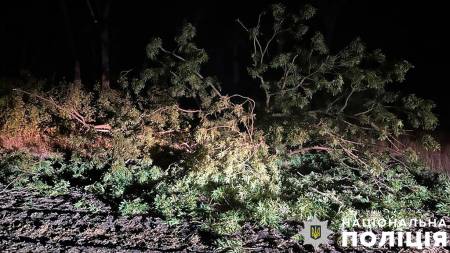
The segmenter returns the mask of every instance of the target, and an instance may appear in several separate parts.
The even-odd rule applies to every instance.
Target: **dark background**
[[[405,90],[435,100],[438,105],[437,113],[441,116],[441,130],[448,130],[450,111],[447,95],[447,76],[450,71],[450,55],[448,33],[448,10],[445,5],[445,1],[401,1],[318,0],[310,2],[320,9],[315,24],[324,34],[332,50],[339,50],[357,36],[361,37],[370,49],[381,48],[390,57],[409,60],[416,67],[408,74]],[[253,24],[259,12],[275,1],[112,1],[110,14],[107,22],[110,28],[110,46],[112,80],[119,75],[120,71],[132,69],[137,73],[145,60],[145,46],[154,35],[170,41],[184,20],[191,22],[197,27],[199,45],[205,48],[210,56],[210,63],[204,71],[219,77],[225,87],[240,87],[244,92],[250,81],[246,79],[244,66],[248,59],[244,51],[247,46],[246,36],[234,20],[238,17],[246,23]],[[61,0],[19,1],[0,1],[0,78],[15,78],[20,76],[21,70],[29,70],[33,75],[51,80],[73,79],[74,58],[80,58],[82,82],[91,83],[101,78],[99,28],[102,22],[95,24],[86,0],[65,0],[66,14]],[[95,14],[100,20],[102,0],[90,0]],[[302,1],[283,1],[289,8],[298,9],[304,2]]]

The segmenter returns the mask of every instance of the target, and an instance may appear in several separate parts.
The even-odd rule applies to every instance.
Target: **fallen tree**
[[[168,49],[159,38],[153,39],[146,48],[148,62],[139,75],[129,76],[124,72],[116,87],[87,89],[80,84],[66,84],[47,90],[36,85],[34,90],[15,89],[2,103],[0,137],[1,155],[0,180],[9,187],[28,187],[49,194],[63,194],[72,185],[93,193],[110,203],[114,209],[125,215],[153,213],[162,217],[170,224],[177,224],[186,220],[197,221],[221,236],[235,233],[247,222],[280,229],[285,221],[302,221],[313,216],[330,220],[335,228],[343,218],[362,217],[418,218],[432,214],[448,214],[450,210],[450,182],[445,176],[431,173],[413,150],[402,146],[398,139],[407,134],[432,131],[437,126],[437,117],[431,112],[435,105],[430,101],[393,91],[390,87],[404,81],[406,73],[413,66],[407,62],[390,60],[379,50],[369,51],[359,39],[339,52],[331,53],[320,33],[309,32],[308,21],[315,15],[315,9],[308,5],[298,14],[288,13],[282,5],[273,5],[267,23],[265,14],[260,15],[255,27],[250,27],[239,21],[252,45],[250,73],[263,96],[224,95],[216,79],[201,74],[202,66],[207,63],[207,53],[195,44],[196,28],[187,23],[176,37],[174,49]],[[434,150],[439,146],[430,135],[423,135],[424,148]],[[238,241],[227,242],[230,247],[240,248],[242,244]]]

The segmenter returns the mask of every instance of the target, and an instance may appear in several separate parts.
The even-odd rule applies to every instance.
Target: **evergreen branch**
[[[84,117],[74,109],[67,109],[64,107],[58,104],[51,98],[49,99],[44,97],[37,94],[35,94],[19,89],[16,88],[12,90],[18,92],[34,97],[35,97],[45,102],[49,103],[61,111],[65,112],[70,118],[75,120],[84,126],[84,127],[95,130],[97,132],[104,132],[108,133],[111,132],[112,127],[108,124],[106,124],[96,125],[87,123]]]
[[[356,90],[352,87],[350,92],[346,98],[344,104],[340,110],[339,112],[341,113],[345,110],[348,105],[349,100],[351,96],[352,96],[355,91]]]
[[[307,153],[311,151],[323,151],[330,152],[334,149],[328,147],[320,146],[315,146],[311,147],[307,147],[296,150],[293,150],[289,152],[289,155],[302,154]]]
[[[159,48],[161,51],[174,57],[177,59],[182,61],[184,62],[188,61],[186,59],[179,55],[174,52],[169,51],[160,46]],[[208,82],[208,86],[210,86],[216,94],[217,96],[222,97],[222,95],[218,89],[212,84]],[[194,71],[194,74],[198,77],[203,80],[204,78],[204,76],[199,73],[200,72]]]

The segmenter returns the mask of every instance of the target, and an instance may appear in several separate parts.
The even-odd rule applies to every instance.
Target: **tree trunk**
[[[110,76],[110,65],[109,56],[108,33],[107,28],[104,28],[104,29],[101,34],[101,55],[102,75],[102,87],[103,89],[107,89],[109,88]]]
[[[81,85],[81,76],[80,63],[77,59],[75,62],[74,73],[74,83],[77,85]]]
[[[109,35],[109,28],[108,21],[110,10],[110,2],[108,1],[104,4],[102,19],[102,24],[100,33],[101,47],[101,56],[102,78],[102,88],[105,89],[109,89],[110,85],[110,58]]]

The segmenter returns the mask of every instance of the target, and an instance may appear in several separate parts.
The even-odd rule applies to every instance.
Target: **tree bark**
[[[101,45],[101,56],[102,78],[102,88],[105,89],[109,89],[110,85],[110,62],[109,29],[108,21],[110,10],[110,2],[108,1],[104,4],[102,19],[102,23],[100,35]]]
[[[109,24],[108,24],[110,13],[111,1],[107,0],[103,1],[99,0],[95,1],[96,5],[96,8],[101,15],[99,20],[96,15],[93,7],[91,4],[90,0],[86,0],[87,5],[88,7],[94,23],[97,28],[99,34],[100,44],[101,70],[101,86],[103,90],[110,88],[110,43]]]

